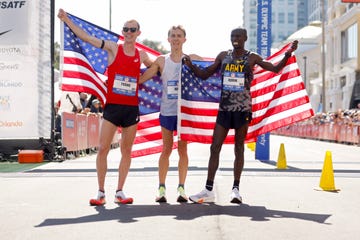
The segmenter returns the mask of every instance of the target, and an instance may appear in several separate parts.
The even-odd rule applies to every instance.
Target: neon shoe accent
[[[177,190],[179,195],[177,199],[177,202],[188,202],[188,199],[185,193],[185,191],[183,187],[181,185]]]
[[[189,197],[190,200],[196,203],[214,202],[215,200],[215,195],[213,191],[210,191],[206,189],[203,190],[197,194],[193,195]]]
[[[166,188],[162,186],[160,187],[159,188],[159,195],[160,196],[156,197],[155,201],[161,203],[163,203],[167,202],[166,195]]]

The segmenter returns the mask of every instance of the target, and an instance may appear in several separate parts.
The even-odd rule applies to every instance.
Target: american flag
[[[63,24],[62,43],[63,49],[62,75],[61,86],[62,90],[67,91],[87,92],[96,96],[104,103],[106,102],[106,92],[107,90],[105,85],[106,75],[104,75],[107,69],[108,61],[107,52],[99,48],[97,48],[88,43],[83,41],[76,36],[66,24]],[[119,39],[119,35],[92,24],[86,21],[69,14],[68,13],[69,18],[76,24],[89,34],[98,38],[117,42]]]
[[[254,78],[251,87],[253,119],[250,124],[246,139],[246,143],[255,141],[257,136],[286,125],[309,118],[315,114],[312,108],[302,80],[298,66],[296,62],[296,58],[293,54],[287,62],[286,66],[278,73],[269,72],[264,70],[258,66],[254,69]],[[194,76],[187,66],[183,66],[182,71],[181,94],[181,108],[180,119],[181,123],[180,134],[180,139],[194,142],[211,143],[213,130],[216,120],[221,89],[221,80],[219,71],[205,81]],[[275,63],[279,62],[283,57],[290,44],[288,44],[279,51],[268,58],[270,62]],[[234,143],[234,132],[232,129],[225,140],[225,143]],[[210,62],[193,61],[194,64],[202,68],[208,66]]]
[[[62,90],[67,91],[85,92],[96,96],[104,103],[106,103],[106,93],[107,89],[105,83],[107,76],[107,52],[101,49],[96,48],[76,37],[67,25],[63,23],[62,44],[63,48],[62,55],[62,75],[61,86]],[[159,118],[159,114],[161,95],[161,82],[158,76],[139,86],[139,105],[141,120],[138,126],[138,130],[133,147],[132,156],[135,157],[161,152],[162,145]],[[89,34],[101,39],[105,39],[119,43],[123,43],[123,37],[117,34],[95,25],[89,22],[68,13],[69,18],[76,24]],[[140,43],[136,43],[136,47],[147,52],[152,59],[156,58],[160,53]],[[174,147],[177,147],[175,142]]]
[[[256,68],[251,90],[253,94],[253,119],[247,137],[248,141],[261,134],[272,130],[312,116],[313,112],[300,75],[295,56],[292,56],[283,70],[277,74],[264,71],[260,68]],[[183,65],[181,85],[182,97],[179,104],[181,111],[179,115],[179,134],[181,139],[194,142],[211,143],[212,135],[218,108],[218,102],[220,97],[221,83],[220,72],[205,81],[197,79]],[[62,90],[84,92],[96,95],[102,102],[106,103],[106,87],[104,83],[106,79],[107,57],[107,52],[94,47],[78,39],[64,23],[63,28],[63,45],[62,78]],[[132,157],[136,157],[161,152],[162,144],[159,122],[159,113],[161,97],[161,80],[157,76],[139,86],[139,98],[141,119],[139,125],[133,148]],[[124,37],[69,14],[70,18],[78,25],[88,33],[97,37],[121,43]],[[153,59],[160,54],[156,51],[136,42],[136,47],[147,52]],[[288,47],[288,45],[268,59],[274,63],[280,60]],[[230,131],[225,143],[234,143],[234,132]],[[210,65],[211,61],[196,62],[203,67]],[[173,147],[177,148],[176,139]]]

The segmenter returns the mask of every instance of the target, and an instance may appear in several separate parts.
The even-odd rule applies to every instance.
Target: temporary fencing
[[[296,137],[312,139],[321,140],[339,143],[350,144],[359,144],[360,134],[360,125],[358,124],[332,123],[334,122],[316,124],[309,122],[300,122],[291,125],[274,130],[272,133],[280,135]]]

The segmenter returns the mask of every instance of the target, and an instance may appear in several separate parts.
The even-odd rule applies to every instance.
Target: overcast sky
[[[166,49],[171,50],[167,40],[167,33],[169,28],[174,25],[183,25],[187,32],[187,41],[184,46],[184,53],[189,54],[194,53],[204,57],[215,57],[219,52],[232,48],[230,41],[230,33],[232,29],[243,25],[242,0],[225,0],[221,1],[209,0],[183,0],[179,1],[171,0],[130,0],[126,1],[112,0],[112,31],[121,34],[121,29],[125,21],[131,19],[135,19],[139,21],[142,32],[139,39],[145,39],[161,42]],[[110,29],[109,10],[109,6],[110,0],[57,0],[55,3],[55,15],[61,7],[66,11],[74,15],[106,29]],[[56,16],[55,25],[55,41],[60,42],[60,24]]]

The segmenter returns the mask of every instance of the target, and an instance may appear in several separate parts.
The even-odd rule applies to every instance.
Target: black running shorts
[[[227,129],[237,129],[239,128],[246,123],[249,124],[252,119],[252,113],[248,112],[237,112],[223,111],[219,111],[217,116],[216,123],[222,126]]]
[[[140,121],[139,109],[138,106],[134,106],[115,104],[106,104],[104,110],[103,114],[103,118],[110,122],[119,127],[128,127],[137,123]]]

